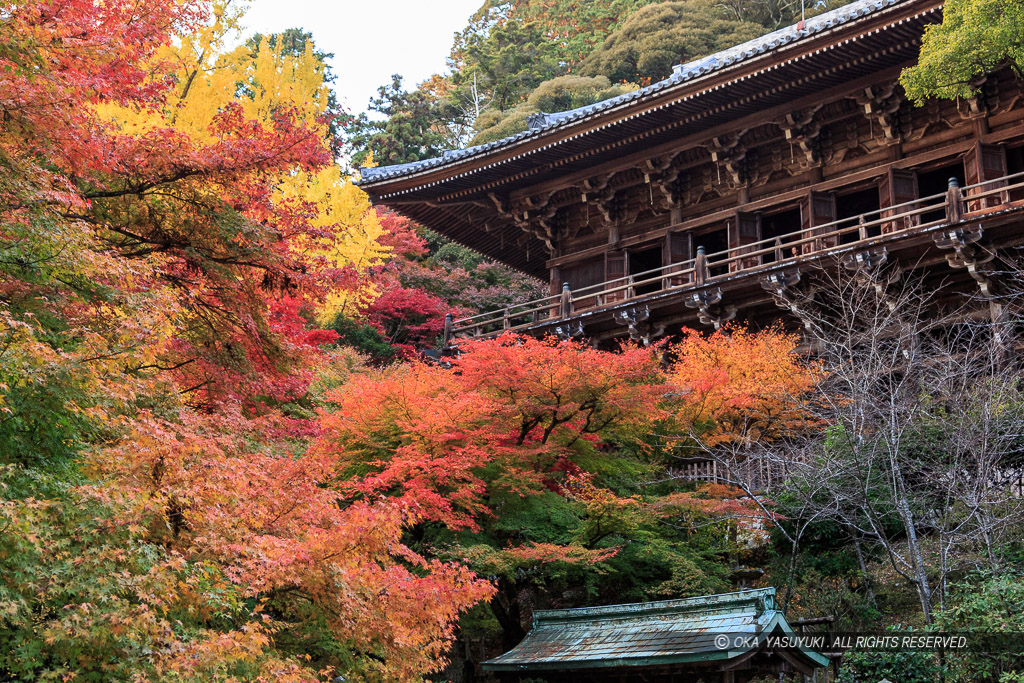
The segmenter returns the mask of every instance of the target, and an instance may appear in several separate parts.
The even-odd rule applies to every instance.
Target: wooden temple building
[[[990,294],[999,287],[1000,254],[1024,241],[1024,87],[1009,70],[980,78],[978,97],[959,101],[933,100],[918,108],[906,99],[898,82],[901,70],[915,62],[925,27],[941,20],[943,0],[858,0],[846,6],[675,69],[667,80],[576,110],[531,116],[529,130],[501,140],[402,165],[362,169],[360,185],[373,199],[470,248],[551,284],[547,297],[453,322],[448,332],[454,337],[496,335],[504,331],[586,337],[597,343],[628,336],[644,341],[688,327],[717,327],[732,319],[760,326],[796,311],[793,292],[813,290],[813,274],[824,268],[869,268],[883,261],[917,272],[949,291]]]
[[[798,637],[774,602],[775,588],[675,600],[588,608],[536,611],[532,628],[523,641],[509,652],[483,663],[484,670],[509,683],[523,680],[596,683],[618,681],[740,683],[767,676],[777,681],[781,673],[810,676],[830,663],[826,657],[810,647],[814,639]]]

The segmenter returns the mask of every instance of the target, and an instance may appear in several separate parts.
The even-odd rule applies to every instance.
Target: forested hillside
[[[814,359],[796,334],[734,327],[708,335],[685,330],[663,344],[600,351],[580,341],[518,337],[464,343],[441,363],[428,362],[448,313],[469,314],[536,297],[542,285],[371,203],[343,168],[410,161],[523,130],[528,114],[582,106],[667,76],[672,66],[785,25],[798,17],[799,4],[771,1],[515,0],[485,3],[454,40],[447,73],[407,88],[399,75],[381,88],[373,119],[340,110],[329,58],[300,27],[271,36],[240,35],[244,9],[231,0],[29,0],[0,7],[0,681],[481,681],[476,664],[519,643],[535,610],[684,597],[773,584],[793,617],[832,615],[838,629],[1024,630],[1023,500],[1000,477],[1020,467],[1024,413],[1020,359],[995,356],[981,323],[954,339],[932,333],[942,321],[921,315],[924,291],[908,280],[901,297],[883,302],[860,280],[835,282],[834,300],[859,303],[818,326]],[[973,654],[953,660],[918,652],[849,654],[842,681],[1024,681],[1024,654]],[[929,61],[907,81],[917,97],[963,94],[961,80],[995,64],[1021,65],[1020,30],[1001,32],[995,45],[963,32],[963,15],[934,33]],[[711,484],[679,476],[695,459],[729,466],[739,454],[748,462],[793,462],[792,476],[756,490],[746,481]],[[984,11],[1020,29],[1020,8],[1011,0],[960,0],[963,12]],[[982,49],[987,63],[965,58],[949,68],[950,42]],[[901,332],[854,354],[845,342],[895,328]]]

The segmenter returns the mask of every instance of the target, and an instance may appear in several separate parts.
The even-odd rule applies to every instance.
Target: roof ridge
[[[918,0],[855,0],[848,4],[707,56],[673,67],[673,73],[667,78],[639,89],[588,105],[560,112],[550,113],[540,112],[529,117],[527,130],[495,141],[443,152],[440,156],[397,165],[360,168],[360,184],[371,183],[433,168],[468,157],[492,151],[538,135],[597,113],[646,96],[747,60],[891,6],[911,3]]]
[[[645,614],[653,612],[682,611],[701,612],[737,606],[748,603],[766,602],[766,609],[774,609],[775,586],[756,589],[749,589],[735,592],[669,600],[550,610],[538,610],[534,612],[534,621],[603,617],[619,617]]]

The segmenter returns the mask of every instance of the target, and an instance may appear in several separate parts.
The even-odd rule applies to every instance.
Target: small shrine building
[[[802,646],[776,602],[774,587],[678,600],[535,612],[533,626],[524,640],[511,651],[483,663],[483,668],[504,682],[545,681],[603,683],[638,681],[650,683],[745,683],[756,677],[771,676],[777,681],[779,674],[813,675],[814,671],[828,666],[829,661],[823,654]],[[797,647],[778,647],[779,636],[790,636]]]

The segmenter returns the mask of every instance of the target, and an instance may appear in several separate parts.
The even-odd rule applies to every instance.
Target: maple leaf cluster
[[[0,354],[0,439],[3,443],[0,609],[0,677],[72,677],[85,673],[102,680],[319,680],[333,669],[389,680],[414,679],[441,666],[456,616],[492,590],[462,566],[420,557],[400,540],[413,514],[398,502],[347,501],[329,487],[328,462],[302,453],[304,440],[317,430],[309,388],[337,370],[326,349],[338,336],[314,322],[339,301],[367,302],[377,295],[367,275],[388,254],[378,213],[333,162],[327,73],[312,44],[290,53],[271,41],[224,51],[241,15],[229,1],[108,2],[36,0],[7,7],[0,25]],[[292,623],[322,624],[319,640],[350,653],[345,660],[293,642]]]
[[[763,388],[781,373],[799,366],[792,339],[770,333],[754,336],[737,329],[734,339],[724,335],[684,342],[670,349],[626,346],[613,353],[578,342],[507,335],[491,340],[461,341],[449,367],[415,362],[366,373],[331,391],[312,452],[336,459],[344,492],[358,500],[398,499],[415,513],[413,537],[422,553],[463,563],[495,581],[499,594],[489,605],[509,644],[524,634],[522,597],[541,587],[589,585],[612,601],[725,589],[715,557],[742,544],[763,543],[774,516],[769,502],[727,485],[680,486],[663,477],[673,455],[658,436],[684,425],[712,439],[744,438],[726,432],[733,425],[762,421]],[[700,344],[703,351],[723,355],[725,374],[703,363],[691,347]],[[692,389],[696,378],[714,376],[699,393]],[[643,491],[636,483],[645,478],[664,481]],[[705,417],[710,404],[716,405],[717,423]]]
[[[797,337],[769,329],[758,332],[736,328],[705,335],[684,329],[683,339],[671,349],[675,359],[669,378],[682,394],[679,416],[685,424],[694,426],[705,442],[712,445],[728,441],[767,442],[810,427],[812,421],[806,405],[806,395],[819,378],[819,371],[794,352],[798,342]]]
[[[798,406],[777,398],[805,387],[788,338],[770,334],[686,338],[666,371],[661,349],[599,350],[578,342],[516,337],[462,342],[450,368],[413,361],[369,369],[347,343],[376,334],[381,361],[411,355],[433,344],[447,315],[488,310],[535,294],[534,284],[371,205],[334,162],[336,119],[327,65],[307,34],[255,40],[228,50],[242,14],[229,0],[70,1],[32,0],[5,8],[0,21],[0,506],[0,677],[156,681],[313,681],[343,674],[351,680],[416,680],[443,669],[461,617],[485,602],[511,637],[524,617],[511,607],[528,586],[586,584],[593,599],[713,590],[722,586],[714,535],[680,532],[672,525],[699,517],[723,521],[769,514],[732,490],[642,491],[638,482],[665,467],[659,429],[684,423],[721,440],[771,435],[801,419]]]

